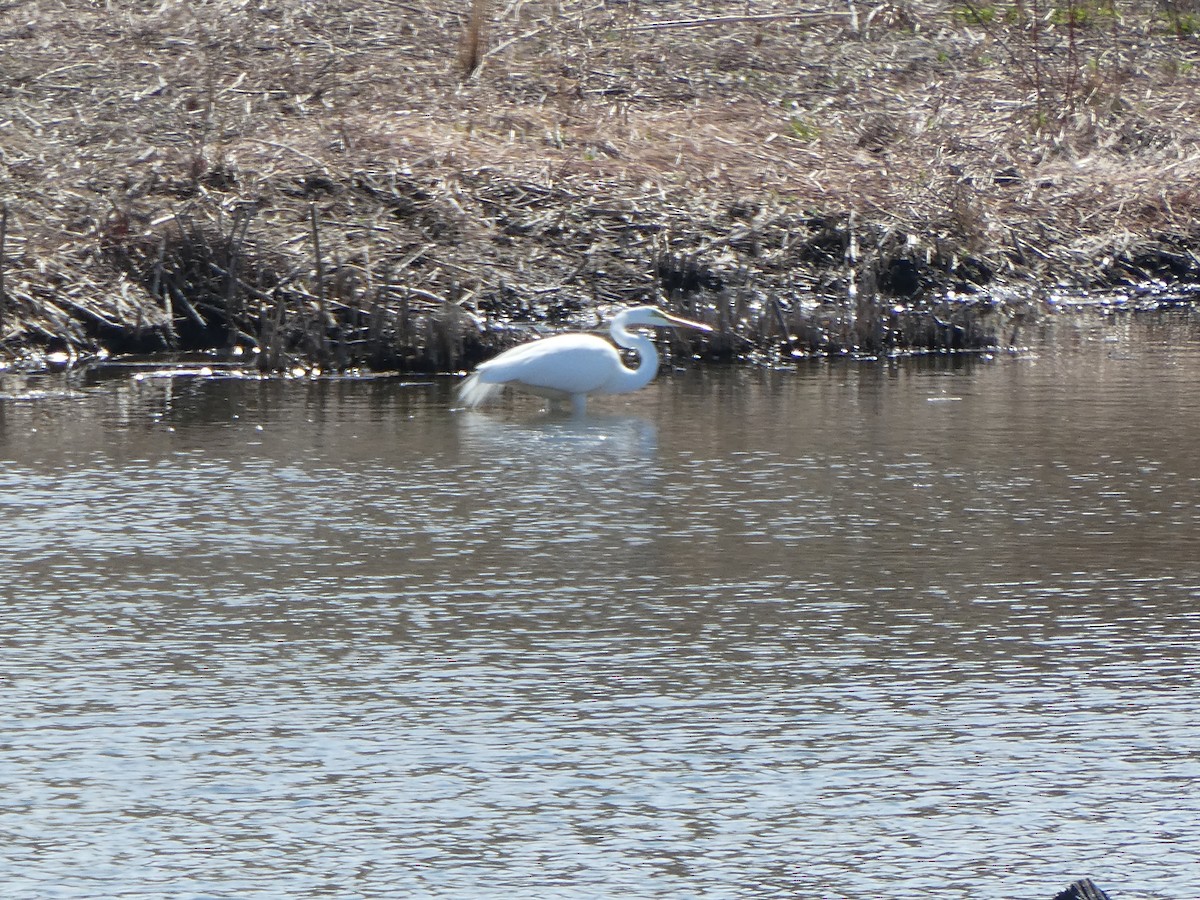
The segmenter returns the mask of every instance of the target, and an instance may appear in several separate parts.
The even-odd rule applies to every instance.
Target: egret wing
[[[593,335],[567,334],[540,340],[511,349],[480,365],[476,373],[481,382],[494,385],[513,384],[540,391],[567,396],[593,392],[605,386],[622,365],[619,355],[610,343]]]

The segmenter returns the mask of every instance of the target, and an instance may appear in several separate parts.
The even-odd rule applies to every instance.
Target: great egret
[[[635,351],[640,358],[636,369],[627,368],[613,345],[596,335],[578,333],[566,334],[539,340],[510,349],[479,365],[458,389],[458,400],[468,407],[475,407],[494,397],[506,386],[518,388],[554,401],[569,400],[576,415],[584,414],[588,394],[615,394],[635,391],[647,385],[657,373],[659,357],[652,340],[645,335],[633,333],[628,329],[639,326],[688,328],[711,332],[710,326],[678,317],[651,306],[641,306],[624,310],[613,318],[609,330],[613,341],[621,347]]]

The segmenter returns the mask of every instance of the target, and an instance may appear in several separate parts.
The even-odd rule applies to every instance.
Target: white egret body
[[[494,397],[507,385],[553,400],[569,400],[576,414],[584,413],[588,395],[632,392],[646,386],[657,373],[659,357],[652,340],[647,336],[630,332],[631,327],[681,327],[711,331],[709,326],[672,315],[654,307],[643,306],[625,310],[613,317],[609,333],[615,343],[638,354],[639,360],[635,370],[625,366],[617,349],[602,337],[580,333],[559,335],[512,348],[481,364],[458,388],[459,401],[469,407],[475,407]]]

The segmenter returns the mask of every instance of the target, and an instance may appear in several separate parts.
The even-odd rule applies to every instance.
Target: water
[[[1123,319],[1105,329],[1064,321],[1051,345],[1017,358],[873,364],[821,363],[795,373],[711,372],[665,377],[638,395],[599,402],[586,422],[547,418],[521,401],[482,414],[451,411],[450,380],[267,382],[130,373],[0,378],[0,591],[0,846],[5,898],[532,897],[1046,898],[1086,875],[1121,899],[1200,897],[1200,540],[1200,328],[1194,315]]]

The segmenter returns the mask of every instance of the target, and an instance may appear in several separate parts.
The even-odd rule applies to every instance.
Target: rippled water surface
[[[451,410],[451,380],[263,382],[141,373],[0,377],[0,686],[0,879],[5,897],[552,897],[1045,898],[1088,875],[1118,899],[1200,897],[1200,326],[1187,315],[1058,329],[1052,349],[992,360],[815,365],[791,374],[727,371],[665,376],[641,394],[597,403],[585,422],[548,418],[524,401],[472,413]]]

